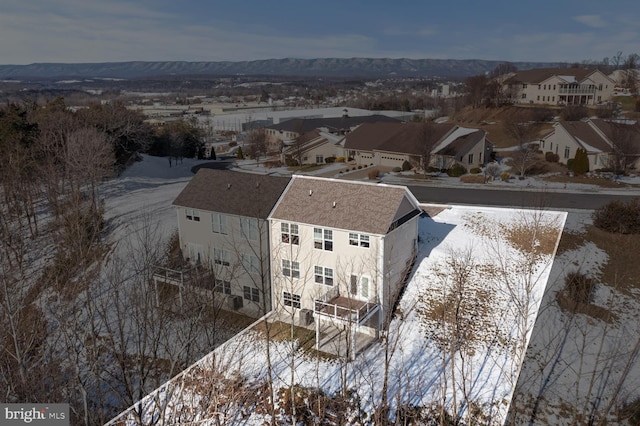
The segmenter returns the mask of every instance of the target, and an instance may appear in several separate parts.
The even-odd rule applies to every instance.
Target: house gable
[[[394,222],[412,211],[420,212],[417,201],[405,187],[302,176],[295,175],[286,191],[274,209],[270,218],[284,221],[315,225],[329,228],[349,230],[371,234],[383,235],[387,233]]]
[[[266,219],[268,215],[289,182],[289,178],[230,171],[201,168],[174,201],[172,205],[228,214]]]

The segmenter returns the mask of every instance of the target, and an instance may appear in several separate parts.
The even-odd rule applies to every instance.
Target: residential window
[[[547,85],[545,85],[547,84],[543,85],[543,90],[546,90],[547,89]]]
[[[538,102],[540,100],[540,96],[538,94],[537,99]]]
[[[367,235],[360,234],[356,233],[349,233],[349,244],[354,246],[358,246],[368,248],[370,247],[370,237]]]
[[[552,102],[555,102],[555,96],[552,97]]]
[[[282,271],[283,275],[292,278],[300,278],[300,269],[299,262],[291,261],[282,258]]]
[[[315,266],[314,271],[315,283],[322,284],[330,286],[333,286],[333,269],[320,266]]]
[[[260,266],[258,258],[255,256],[250,254],[246,254],[242,256],[242,258],[243,266],[246,272],[250,274],[257,274],[260,270]]]
[[[240,222],[241,233],[242,237],[248,240],[253,241],[258,241],[258,224],[257,219],[251,218],[241,217]]]
[[[527,87],[527,85],[525,82],[522,87],[524,89],[528,88]]]
[[[218,213],[211,213],[212,225],[212,232],[226,235],[228,232],[226,217],[225,215]]]
[[[538,90],[541,90],[541,86],[542,85],[538,84]]]
[[[316,155],[316,162],[317,164],[321,164],[324,162],[324,158],[323,155]]]
[[[319,228],[314,228],[314,248],[329,251],[333,251],[332,230],[325,229]]]
[[[365,298],[369,298],[369,277],[363,276],[358,277],[357,275],[351,275],[350,280],[350,293],[354,296]]]
[[[214,248],[214,263],[217,265],[226,266],[230,266],[230,254],[228,250]]]
[[[283,298],[284,304],[285,306],[289,306],[295,308],[301,308],[301,296],[297,294],[293,294],[288,292],[283,292]]]
[[[522,93],[521,97],[522,99],[526,99],[526,93]]]
[[[473,162],[473,154],[469,154],[468,157],[468,164],[472,164]]]
[[[553,88],[554,92],[556,90],[556,86],[554,83]]]
[[[200,215],[198,210],[194,209],[187,209],[185,210],[186,214],[186,218],[187,220],[199,222],[200,220]]]
[[[549,149],[552,150],[553,148],[553,142],[550,142],[550,146]]]
[[[543,139],[542,141],[541,139],[540,144],[541,149],[544,149],[545,145],[545,141]]]
[[[569,158],[570,153],[570,149],[569,147],[565,147],[564,154],[564,158],[567,159]]]
[[[260,299],[260,294],[258,289],[252,287],[246,286],[243,287],[244,299],[254,302],[259,303]]]
[[[283,223],[281,225],[281,241],[285,243],[289,243],[297,245],[299,244],[299,228],[297,224]]]
[[[216,279],[215,284],[214,291],[225,294],[229,295],[233,294],[231,292],[231,283],[228,281],[220,280]]]

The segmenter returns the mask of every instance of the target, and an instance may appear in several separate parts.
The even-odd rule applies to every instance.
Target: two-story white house
[[[611,100],[615,85],[615,81],[611,79],[608,75],[597,69],[591,68],[542,68],[515,72],[504,80],[505,92],[510,94],[514,103],[554,105],[592,105]]]
[[[197,286],[214,290],[225,302],[225,307],[257,318],[272,309],[271,298],[268,216],[290,180],[288,177],[278,177],[247,173],[201,168],[173,202],[177,216],[180,246],[184,258],[208,273]]]
[[[422,212],[416,200],[407,187],[295,175],[269,217],[272,273],[273,307],[281,320],[304,325],[315,323],[317,349],[353,357],[367,339],[361,337],[377,338],[380,331],[386,327],[416,255],[419,216]],[[337,342],[341,348],[328,348]]]

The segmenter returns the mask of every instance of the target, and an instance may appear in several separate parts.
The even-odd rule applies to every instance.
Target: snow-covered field
[[[356,390],[365,412],[372,413],[380,403],[383,380],[387,375],[389,403],[392,408],[401,405],[430,406],[443,401],[450,410],[465,416],[471,403],[481,408],[488,424],[502,424],[507,413],[524,354],[551,269],[556,248],[566,217],[563,212],[449,206],[432,217],[421,218],[418,259],[386,338],[371,346],[350,363],[316,357],[297,349],[295,342],[271,342],[272,379],[276,390],[291,384],[320,388],[329,396],[344,388]],[[215,424],[224,405],[224,424],[262,424],[267,414],[233,405],[231,396],[223,405],[219,395],[212,399],[211,389],[202,390],[207,378],[238,375],[247,383],[263,383],[266,379],[265,340],[259,332],[247,330],[227,342],[142,401],[146,420],[164,418],[167,422],[188,421]],[[105,187],[106,216],[118,239],[129,234],[128,224],[149,211],[168,233],[175,227],[175,217],[170,204],[191,177],[190,169],[195,163],[189,160],[170,170],[165,159],[144,157],[144,161],[133,166],[122,176]],[[447,306],[457,301],[461,304],[454,320],[470,325],[471,332],[462,333],[454,343],[451,338],[455,325]],[[135,425],[131,412],[125,412],[118,420],[128,419]],[[385,352],[392,348],[390,361],[385,364]],[[295,377],[291,377],[291,363],[295,366]],[[213,415],[211,409],[214,400],[217,405]]]

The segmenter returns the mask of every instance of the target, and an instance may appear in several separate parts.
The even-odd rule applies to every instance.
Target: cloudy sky
[[[622,51],[624,55],[640,52],[640,0],[540,0],[536,1],[504,0],[442,0],[438,1],[420,0],[279,0],[275,1],[255,0],[2,0],[0,11],[0,64],[27,64],[37,62],[181,61],[236,61],[275,58],[380,57],[401,58],[486,59],[513,61],[564,61],[601,60]]]

